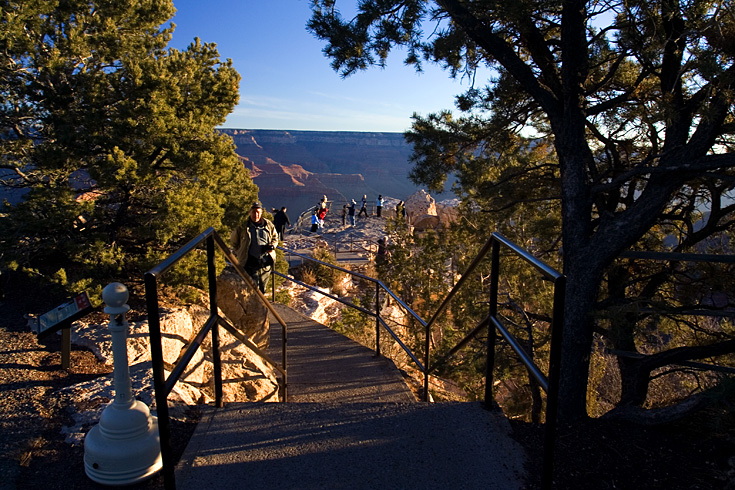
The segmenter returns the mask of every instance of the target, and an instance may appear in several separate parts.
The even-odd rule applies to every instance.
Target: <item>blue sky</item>
[[[240,102],[223,126],[230,128],[341,131],[371,131],[402,132],[410,127],[410,117],[414,112],[424,115],[444,109],[453,109],[454,96],[467,90],[469,82],[450,79],[448,73],[435,66],[425,66],[425,73],[419,74],[404,65],[400,52],[391,53],[386,70],[375,67],[343,79],[331,69],[330,62],[322,53],[323,44],[304,28],[310,16],[310,1],[303,0],[174,0],[177,13],[173,20],[176,27],[170,47],[185,49],[197,36],[204,42],[215,42],[222,59],[230,58],[242,78],[240,86]],[[338,7],[354,5],[354,0],[337,2]]]

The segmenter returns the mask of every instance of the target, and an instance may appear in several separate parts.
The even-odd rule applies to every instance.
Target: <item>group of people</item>
[[[273,223],[264,217],[261,203],[257,201],[252,204],[245,222],[233,230],[229,238],[238,262],[253,281],[258,289],[264,293],[272,272],[276,257],[275,249],[279,242],[283,240],[286,228],[291,225],[290,221],[286,213],[287,208],[283,207],[279,210],[273,209]],[[328,211],[328,202],[326,194],[312,212],[311,231],[315,232],[323,228],[325,218]],[[342,224],[345,225],[348,217],[351,225],[355,226],[355,212],[357,203],[353,198],[350,204],[343,206],[342,215]],[[368,217],[367,206],[367,195],[362,196],[362,205],[357,215]],[[384,199],[380,194],[376,201],[376,216],[381,218]],[[396,217],[405,216],[405,210],[402,200],[396,208]],[[385,242],[379,249],[379,256],[381,251],[385,254]]]
[[[355,211],[357,203],[353,198],[350,203],[343,206],[342,215],[342,224],[345,225],[348,218],[349,220],[349,224],[353,226],[355,225]],[[368,217],[367,206],[367,195],[363,195],[362,200],[362,205],[357,215],[358,218],[363,215],[367,218]],[[382,217],[382,210],[384,202],[382,195],[379,195],[376,201],[376,217]]]
[[[328,202],[327,197],[328,196],[324,195],[317,206],[313,210],[311,221],[311,232],[316,232],[323,229],[324,224],[324,220],[328,211]]]

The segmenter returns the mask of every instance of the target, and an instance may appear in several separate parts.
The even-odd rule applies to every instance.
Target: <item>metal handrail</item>
[[[379,307],[379,292],[381,289],[390,296],[406,311],[417,321],[423,326],[426,325],[425,321],[379,280],[351,270],[319,260],[304,254],[299,253],[293,250],[278,246],[278,248],[285,252],[348,274],[359,278],[366,281],[374,283],[376,287],[376,311],[374,312],[326,292],[319,288],[310,285],[284,274],[274,271],[274,274],[328,297],[368,315],[376,318],[376,355],[380,355],[380,343],[379,328],[381,324],[417,366],[423,374],[426,370],[426,364],[421,363],[415,355],[410,349],[387,324],[380,316]]]
[[[278,313],[241,267],[227,245],[211,226],[157,266],[144,274],[153,373],[164,486],[165,490],[175,490],[174,460],[170,442],[170,421],[167,398],[205,338],[211,332],[215,388],[215,406],[222,408],[222,378],[218,326],[223,327],[270,364],[283,376],[282,390],[284,403],[287,399],[287,388],[288,384],[286,348],[287,342],[287,326]],[[202,242],[206,242],[210,308],[210,316],[172,368],[168,378],[165,377],[160,321],[157,278],[198,247]],[[215,246],[220,249],[239,275],[250,287],[282,326],[282,355],[283,367],[281,367],[221,317],[217,309],[216,272],[214,261]]]
[[[445,362],[482,330],[485,325],[490,326],[500,334],[521,360],[531,376],[547,394],[544,451],[541,482],[544,489],[550,489],[552,485],[554,452],[556,434],[558,403],[558,391],[560,371],[563,319],[566,277],[529,253],[496,231],[490,236],[468,268],[449,293],[427,325],[426,335],[428,339],[431,326],[438,316],[446,307],[451,299],[462,286],[464,282],[486,256],[491,251],[490,304],[490,314],[482,321],[444,357],[436,361],[425,373],[425,383],[427,383],[429,374]],[[518,341],[505,327],[497,316],[500,257],[500,246],[505,247],[531,265],[545,277],[553,281],[554,287],[551,327],[551,341],[548,379],[541,371]],[[485,404],[488,409],[492,400],[493,372],[495,352],[495,335],[493,331],[488,331],[485,391]]]
[[[552,488],[554,449],[556,434],[560,367],[565,284],[566,277],[499,233],[493,233],[440,305],[427,323],[379,280],[314,258],[279,246],[283,251],[360,278],[376,284],[376,309],[375,313],[283,274],[278,275],[324,295],[376,318],[376,354],[379,355],[379,327],[381,323],[424,374],[424,400],[428,401],[429,375],[461,349],[483,329],[491,327],[488,336],[485,394],[485,404],[489,409],[492,399],[493,373],[495,350],[495,331],[499,332],[523,363],[531,376],[547,394],[544,454],[542,473],[542,489]],[[551,346],[549,364],[549,377],[545,376],[518,341],[505,327],[497,316],[500,255],[500,246],[505,247],[531,265],[554,285],[551,328]],[[430,366],[430,332],[433,325],[468,279],[486,257],[491,252],[490,303],[490,314],[443,357]],[[421,363],[381,318],[378,302],[380,287],[425,328],[425,363]]]

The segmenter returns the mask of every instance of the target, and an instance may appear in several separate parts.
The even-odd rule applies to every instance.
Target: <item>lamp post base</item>
[[[136,483],[152,477],[162,468],[157,418],[151,415],[148,430],[136,437],[125,439],[110,439],[99,424],[91,428],[84,441],[84,458],[85,472],[90,479],[98,483],[106,485],[126,485]]]

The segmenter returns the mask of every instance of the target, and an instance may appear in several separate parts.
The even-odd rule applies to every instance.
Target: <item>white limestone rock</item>
[[[435,199],[424,190],[422,189],[408,197],[405,202],[405,209],[410,222],[414,223],[416,218],[426,215],[437,216],[437,212]]]

